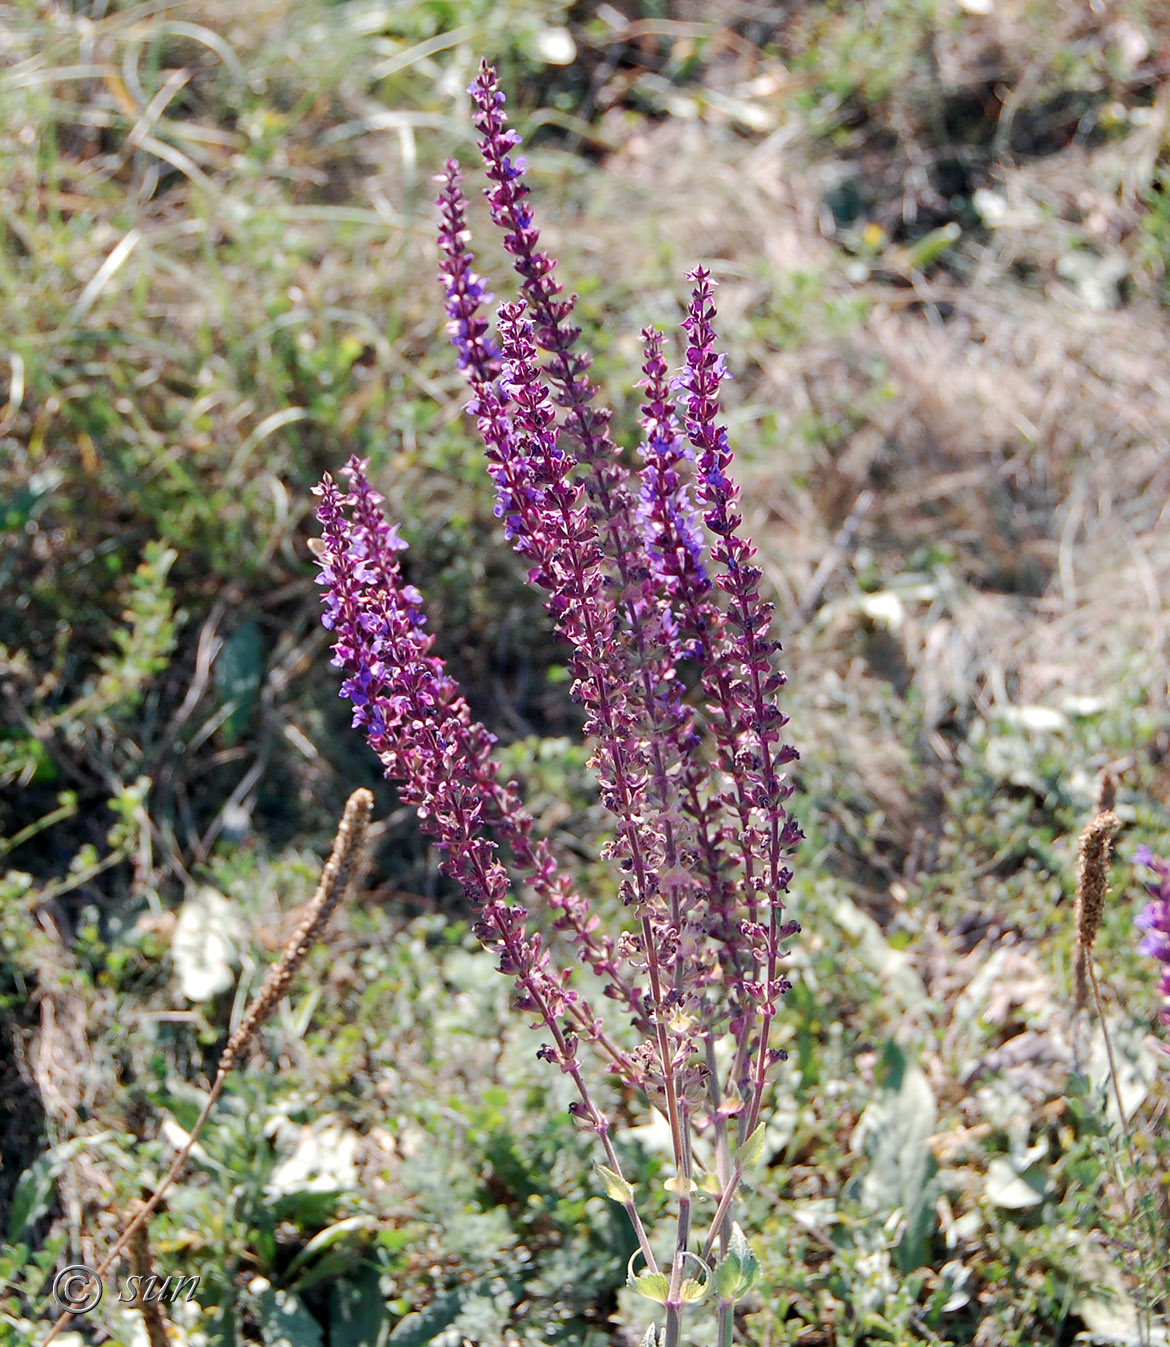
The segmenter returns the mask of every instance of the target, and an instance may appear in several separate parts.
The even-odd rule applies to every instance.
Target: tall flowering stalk
[[[520,277],[519,300],[499,305],[494,326],[483,313],[492,296],[473,266],[460,168],[451,160],[440,177],[440,271],[450,332],[495,486],[497,514],[569,653],[573,696],[583,708],[600,795],[615,825],[607,854],[617,868],[626,921],[609,930],[534,832],[514,784],[500,781],[488,732],[478,723],[432,647],[418,592],[405,582],[397,556],[404,546],[358,458],[317,488],[325,620],[355,719],[477,912],[476,932],[515,984],[514,1004],[548,1035],[537,1054],[569,1076],[577,1092],[571,1111],[598,1136],[606,1161],[598,1167],[607,1195],[625,1205],[638,1240],[630,1284],[664,1307],[664,1328],[650,1327],[644,1342],[677,1347],[685,1307],[713,1294],[718,1306],[720,1343],[731,1343],[733,1306],[752,1284],[756,1263],[732,1213],[741,1177],[762,1149],[761,1117],[770,1070],[781,1056],[768,1042],[786,980],[784,946],[799,928],[784,916],[790,858],[802,834],[788,812],[785,766],[796,758],[775,696],[783,684],[751,542],[745,538],[718,395],[726,370],[717,346],[711,274],[695,268],[682,369],[671,376],[659,331],[644,330],[642,434],[638,464],[627,463],[609,433],[610,413],[599,406],[554,259],[543,251],[495,73],[485,62],[470,89],[490,212]],[[668,1120],[674,1152],[675,1235],[667,1256],[650,1242],[591,1083],[598,1067],[641,1092]],[[606,1006],[594,1005],[572,981],[578,963],[600,975]],[[694,1232],[694,1196],[702,1190],[715,1200],[707,1233]],[[700,696],[685,696],[687,671]]]

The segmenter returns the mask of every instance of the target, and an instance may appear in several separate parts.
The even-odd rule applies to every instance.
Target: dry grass
[[[786,631],[859,499],[865,508],[822,598],[822,619],[837,630],[832,645],[848,640],[849,617],[833,613],[832,600],[851,588],[851,571],[873,559],[886,582],[913,570],[916,554],[941,546],[950,589],[908,598],[894,634],[902,684],[920,689],[931,725],[1003,705],[1114,695],[1124,675],[1127,697],[1165,704],[1170,629],[1166,596],[1170,577],[1170,392],[1160,356],[1170,336],[1166,311],[1152,299],[1136,297],[1123,307],[1094,312],[1050,268],[1047,283],[1024,284],[1011,275],[1017,258],[1000,234],[970,238],[958,263],[967,276],[891,276],[878,258],[857,292],[819,226],[819,169],[805,165],[799,138],[780,133],[745,155],[725,126],[669,123],[635,137],[607,166],[618,179],[617,202],[653,186],[673,254],[715,260],[722,325],[737,345],[751,324],[760,366],[737,370],[740,471],[748,486],[749,518],[787,612]],[[817,330],[818,314],[808,314],[809,333],[789,344],[776,316],[777,292],[798,269],[818,276],[827,295],[861,294],[868,309],[845,333]],[[790,656],[805,690],[821,676],[800,639]],[[837,434],[810,446],[801,429],[808,417]],[[775,426],[762,437],[751,424],[763,408],[775,409]],[[595,232],[618,226],[614,219],[595,214]]]

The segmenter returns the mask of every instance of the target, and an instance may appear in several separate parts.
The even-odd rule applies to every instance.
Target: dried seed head
[[[1076,907],[1076,944],[1074,954],[1074,1004],[1079,1010],[1087,1000],[1088,961],[1101,924],[1107,892],[1112,839],[1120,824],[1118,817],[1110,808],[1098,812],[1082,832],[1078,845],[1078,873]],[[1102,795],[1107,793],[1103,786]]]
[[[1112,810],[1116,800],[1117,780],[1113,771],[1109,768],[1104,768],[1100,774],[1098,781],[1096,799],[1094,808],[1097,815]]]
[[[1112,838],[1121,823],[1113,810],[1102,810],[1091,820],[1082,833],[1078,843],[1077,938],[1090,953],[1100,926],[1107,890]]]
[[[374,801],[372,793],[364,788],[353,791],[347,802],[334,842],[331,854],[323,870],[319,884],[303,919],[288,941],[278,961],[270,967],[263,986],[249,1006],[241,1023],[230,1039],[219,1061],[219,1072],[228,1072],[285,995],[296,972],[319,937],[332,912],[343,898],[363,861],[366,835]]]

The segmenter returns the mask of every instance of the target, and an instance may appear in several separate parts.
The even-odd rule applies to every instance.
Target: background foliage
[[[176,1342],[622,1344],[645,1325],[622,1287],[631,1241],[597,1184],[559,1093],[408,816],[396,806],[336,697],[308,554],[313,482],[355,450],[366,457],[412,545],[407,559],[445,653],[533,801],[541,826],[608,901],[613,881],[597,857],[603,830],[556,647],[495,522],[441,327],[429,179],[450,152],[473,157],[462,94],[481,54],[497,60],[530,149],[535,197],[627,442],[636,419],[637,328],[681,318],[686,267],[712,266],[735,382],[729,411],[750,523],[779,602],[806,832],[794,902],[805,930],[781,1036],[791,1053],[749,1215],[766,1276],[740,1327],[744,1343],[1134,1341],[1140,1303],[1155,1334],[1167,1267],[1166,1075],[1144,1041],[1156,1009],[1152,974],[1134,954],[1135,844],[1170,849],[1167,681],[1170,463],[1167,374],[1167,11],[1154,3],[904,0],[881,3],[421,3],[13,4],[0,11],[0,279],[5,309],[0,391],[0,1225],[1,1341],[37,1342],[53,1267],[99,1254],[126,1209],[161,1173],[231,1024],[308,897],[345,793],[359,783],[381,792],[372,876],[217,1112],[190,1177],[151,1228],[157,1269],[201,1275],[201,1307],[168,1306]],[[1135,1138],[1126,1152],[1104,1100],[1102,1044],[1068,1000],[1075,842],[1105,765],[1121,775],[1118,884],[1098,949]],[[630,1173],[661,1203],[662,1136],[633,1100],[614,1099]],[[105,1303],[87,1332],[129,1343],[141,1316]],[[507,274],[481,223],[480,260],[502,292]],[[1144,1194],[1153,1224],[1129,1223],[1121,1191]]]

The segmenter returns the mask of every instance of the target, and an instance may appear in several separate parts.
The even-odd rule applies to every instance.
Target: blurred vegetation
[[[37,1343],[50,1319],[53,1269],[100,1255],[190,1125],[226,1034],[307,900],[346,792],[369,783],[382,813],[372,877],[222,1100],[185,1181],[150,1227],[158,1272],[201,1276],[200,1304],[167,1306],[176,1342],[589,1344],[638,1342],[644,1313],[623,1286],[631,1242],[526,1028],[467,931],[467,915],[338,702],[311,566],[312,485],[353,451],[365,456],[412,546],[404,558],[446,655],[557,848],[606,905],[617,900],[598,851],[604,830],[558,648],[496,524],[442,328],[432,237],[431,176],[449,154],[475,157],[462,94],[482,54],[497,61],[530,154],[535,206],[570,287],[623,443],[636,422],[637,328],[678,322],[691,264],[713,266],[732,370],[729,417],[750,527],[778,599],[806,842],[793,900],[802,924],[767,1156],[745,1221],[767,1275],[737,1329],[745,1344],[1130,1342],[1166,1317],[1170,1191],[1165,1072],[1145,1039],[1156,1012],[1152,972],[1135,953],[1133,846],[1170,851],[1169,394],[1166,369],[1170,146],[1164,5],[1007,0],[471,2],[19,3],[0,12],[0,276],[6,319],[0,362],[0,1245],[0,1343]],[[1122,1148],[1098,1032],[1068,1008],[1075,840],[1106,765],[1120,777],[1118,879],[1097,951],[1132,1116]],[[661,1136],[634,1099],[613,1098],[624,1160],[650,1210],[665,1209]],[[140,1342],[141,1316],[109,1297],[72,1341]],[[480,217],[476,251],[501,294],[507,266]]]

